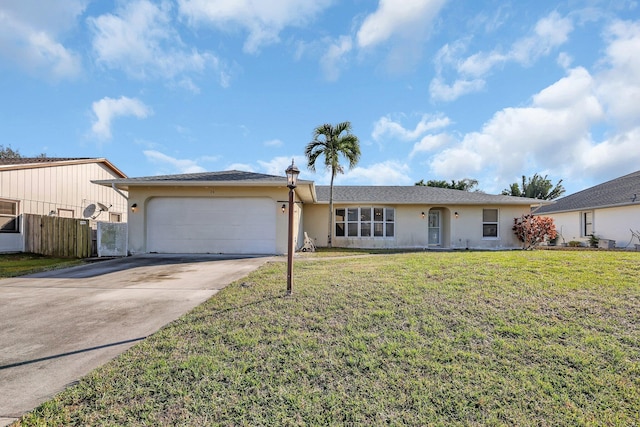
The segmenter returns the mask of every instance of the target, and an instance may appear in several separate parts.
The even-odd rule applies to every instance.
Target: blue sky
[[[180,0],[171,1],[1,0],[0,5],[0,144],[19,150],[24,157],[45,153],[51,157],[106,157],[130,177],[235,169],[281,175],[294,157],[304,178],[326,185],[330,179],[321,167],[315,174],[307,170],[303,151],[317,125],[350,121],[363,153],[357,167],[336,178],[336,185],[411,185],[420,180],[477,178],[483,191],[496,194],[524,175],[545,174],[554,182],[562,178],[567,194],[640,169],[640,6],[637,1],[617,0],[516,1],[378,0]]]

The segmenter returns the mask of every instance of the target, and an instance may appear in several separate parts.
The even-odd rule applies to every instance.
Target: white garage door
[[[162,253],[216,253],[239,254],[272,254],[276,252],[276,207],[273,199],[263,198],[154,198],[147,203],[147,251]]]

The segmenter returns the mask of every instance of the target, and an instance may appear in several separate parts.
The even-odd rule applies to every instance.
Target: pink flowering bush
[[[531,214],[526,214],[518,218],[514,218],[514,224],[512,229],[517,237],[523,244],[523,249],[530,249],[545,241],[546,238],[553,239],[558,235],[552,218],[548,217],[535,216]]]

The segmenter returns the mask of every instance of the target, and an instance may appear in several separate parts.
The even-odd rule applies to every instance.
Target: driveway
[[[31,410],[91,371],[208,299],[231,282],[240,279],[272,258],[264,257],[227,257],[219,255],[155,255],[134,256],[97,262],[87,265],[15,278],[0,280],[0,426],[7,425],[26,412]]]

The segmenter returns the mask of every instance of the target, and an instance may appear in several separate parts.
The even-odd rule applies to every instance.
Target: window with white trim
[[[58,212],[58,216],[64,218],[74,218],[74,211],[75,210],[58,208],[57,210]]]
[[[394,237],[395,233],[395,209],[391,208],[375,207],[354,207],[350,208],[339,208],[335,210],[335,233],[336,237],[370,237],[377,238]]]
[[[593,211],[586,211],[581,213],[581,225],[582,237],[588,237],[593,234]]]
[[[482,220],[482,234],[483,238],[498,238],[498,209],[483,209]]]
[[[19,232],[18,209],[18,202],[9,200],[0,200],[0,232]]]

